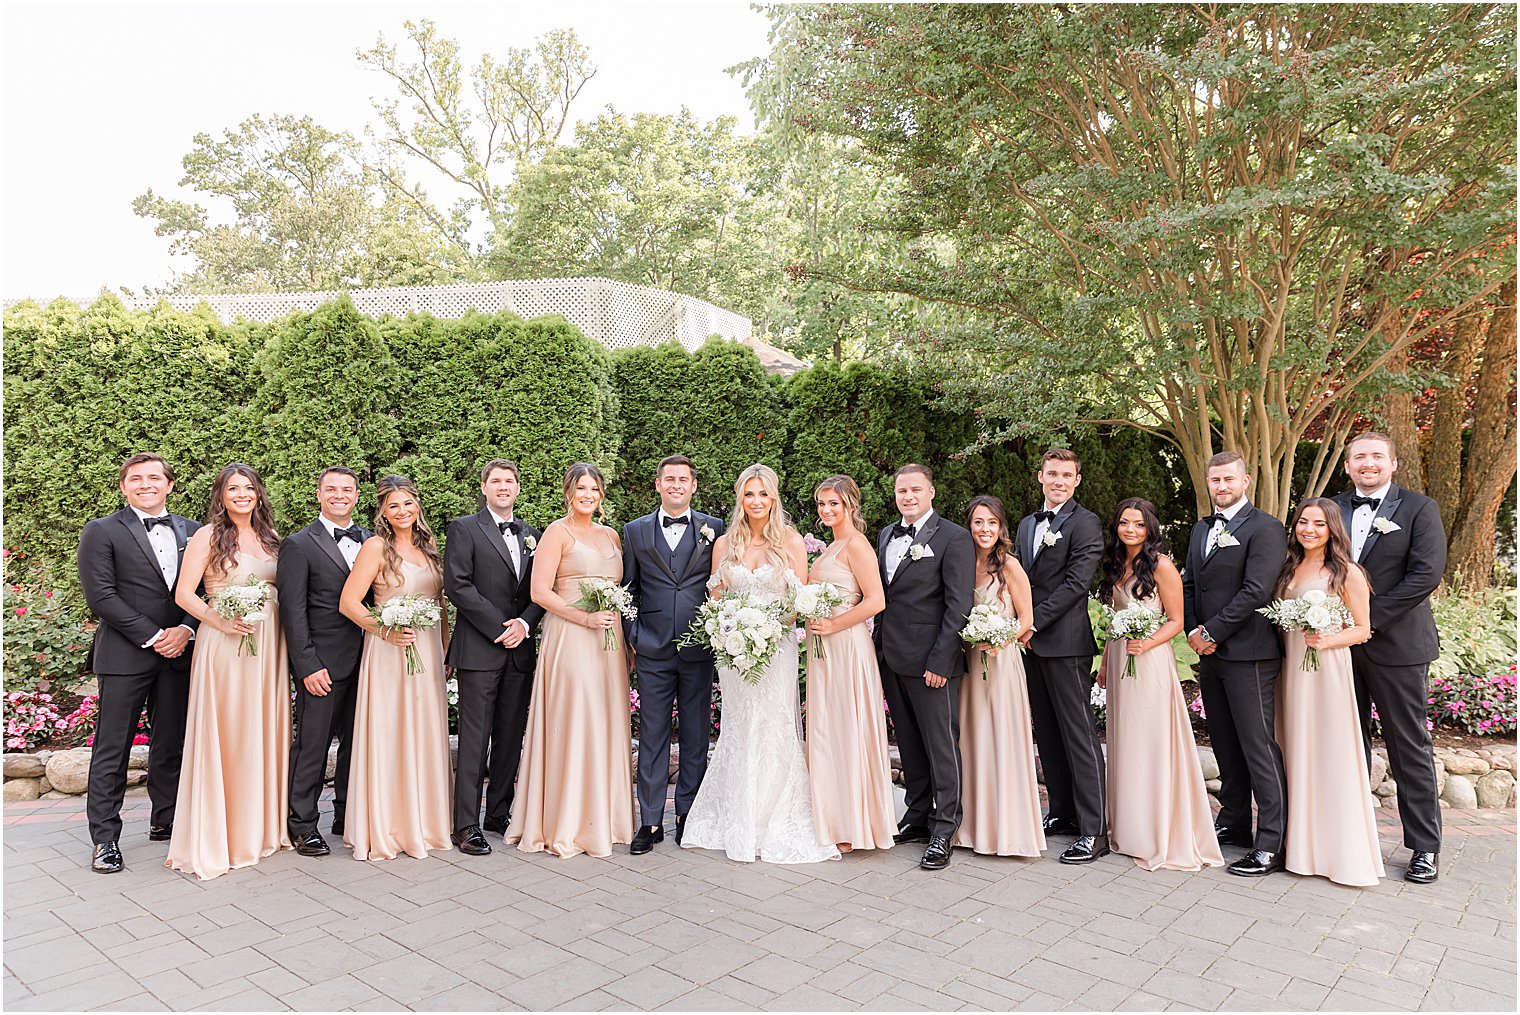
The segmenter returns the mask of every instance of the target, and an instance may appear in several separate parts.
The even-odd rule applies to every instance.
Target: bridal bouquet
[[[681,648],[704,644],[712,650],[717,664],[721,667],[736,670],[746,683],[757,684],[765,667],[790,629],[780,621],[788,610],[783,602],[758,600],[745,593],[728,592],[718,599],[706,601],[698,610],[690,628],[677,644]]]
[[[847,598],[841,589],[832,583],[819,582],[808,584],[799,584],[793,587],[789,599],[790,611],[806,622],[831,618],[838,607],[846,603]],[[813,634],[810,639],[812,656],[817,659],[826,659],[821,635]]]
[[[1310,631],[1323,635],[1332,634],[1352,624],[1353,620],[1349,609],[1339,597],[1317,589],[1311,589],[1298,598],[1279,599],[1256,611],[1266,617],[1283,631]],[[1302,665],[1303,672],[1319,672],[1320,666],[1317,650],[1307,646]]]
[[[268,615],[265,611],[271,599],[273,590],[269,583],[251,575],[245,583],[225,586],[213,595],[210,606],[223,618],[246,624],[254,624],[265,619]],[[241,637],[238,650],[239,657],[245,648],[255,657],[257,653],[255,635],[249,634]]]
[[[402,595],[391,598],[384,603],[370,608],[369,615],[381,625],[382,633],[411,627],[414,631],[430,629],[438,625],[441,611],[436,599],[415,595]],[[407,676],[414,675],[422,670],[422,660],[414,642],[406,646]]]
[[[590,612],[613,611],[630,620],[637,617],[637,609],[633,603],[631,589],[606,578],[588,578],[579,582],[580,597],[569,605]],[[604,630],[604,650],[612,651],[618,647],[618,638],[610,627]]]
[[[1102,607],[1111,637],[1129,640],[1143,640],[1152,637],[1167,619],[1163,612],[1142,602],[1134,602],[1118,611],[1106,606]],[[1128,655],[1124,677],[1136,677],[1136,655]]]
[[[971,644],[985,644],[995,648],[999,648],[1015,640],[1021,628],[1020,622],[1003,614],[995,598],[987,597],[978,591],[977,600],[968,616],[968,623],[960,632],[961,640]],[[988,679],[987,653],[982,654],[982,680]]]

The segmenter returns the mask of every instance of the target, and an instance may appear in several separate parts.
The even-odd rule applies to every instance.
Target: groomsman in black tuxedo
[[[1045,833],[1077,836],[1059,858],[1062,863],[1089,863],[1110,852],[1107,836],[1105,762],[1091,707],[1092,661],[1097,649],[1087,611],[1088,594],[1103,551],[1102,525],[1096,515],[1073,500],[1081,479],[1081,460],[1069,449],[1050,449],[1044,454],[1037,478],[1045,495],[1042,508],[1020,520],[1014,549],[1031,582],[1033,621],[1019,636],[1027,651],[1025,663],[1033,726],[1049,800],[1049,811],[1044,823]]]
[[[950,861],[951,844],[962,817],[958,701],[964,665],[964,645],[958,637],[972,607],[975,578],[975,550],[969,531],[933,512],[935,492],[930,469],[920,464],[902,465],[893,480],[901,520],[880,530],[878,552],[887,604],[874,630],[885,692],[902,760],[907,806],[895,840],[928,842],[919,866],[931,870],[944,869]]]
[[[1441,834],[1441,819],[1430,736],[1427,730],[1429,664],[1439,655],[1439,639],[1428,599],[1443,577],[1448,545],[1437,505],[1432,499],[1392,484],[1398,466],[1394,442],[1387,435],[1369,431],[1353,438],[1346,445],[1345,468],[1355,488],[1335,497],[1351,537],[1354,558],[1366,569],[1373,591],[1370,616],[1373,632],[1370,641],[1351,648],[1357,694],[1364,730],[1364,742],[1370,766],[1370,706],[1376,705],[1396,785],[1405,846],[1413,852],[1404,876],[1407,881],[1426,884],[1437,879]]]
[[[1220,769],[1220,810],[1215,827],[1220,843],[1246,847],[1250,852],[1227,867],[1231,874],[1254,877],[1282,869],[1287,797],[1281,750],[1275,738],[1275,691],[1283,653],[1277,629],[1256,610],[1270,603],[1286,558],[1286,533],[1281,521],[1254,507],[1247,498],[1250,479],[1240,453],[1226,450],[1210,458],[1205,475],[1214,512],[1196,523],[1191,533],[1183,578],[1185,625],[1190,646],[1199,654],[1198,674],[1211,741]],[[1254,795],[1257,811],[1256,835],[1251,835],[1251,803]]]
[[[685,820],[706,771],[711,722],[711,695],[715,669],[711,651],[700,645],[677,649],[675,642],[686,632],[706,595],[713,543],[724,531],[723,521],[689,507],[698,484],[691,459],[677,454],[663,459],[658,465],[655,485],[662,501],[658,511],[630,521],[623,530],[624,553],[623,580],[630,588],[638,613],[635,620],[624,620],[625,638],[634,655],[640,702],[637,790],[641,824],[630,845],[630,854],[646,854],[664,837],[663,818],[668,779],[672,708],[678,709],[680,746],[675,796],[676,842],[681,842]]]
[[[334,780],[333,835],[343,835],[350,766],[358,672],[362,653],[363,631],[339,613],[339,597],[362,543],[373,534],[352,521],[358,497],[357,474],[344,466],[324,468],[317,479],[318,520],[282,540],[276,575],[280,616],[296,690],[296,725],[291,745],[288,829],[294,848],[303,856],[325,856],[331,851],[318,829],[318,801],[324,781],[328,751],[335,734],[339,740]]]
[[[176,584],[186,542],[200,524],[166,511],[166,499],[173,489],[174,471],[159,454],[143,453],[131,456],[119,469],[119,487],[129,507],[87,523],[80,538],[76,564],[87,605],[99,620],[88,664],[99,680],[98,710],[88,783],[87,813],[93,845],[92,870],[101,873],[117,873],[125,865],[119,845],[121,817],[131,745],[141,713],[146,705],[153,733],[146,788],[152,805],[149,840],[168,840],[172,833],[188,707],[190,648],[197,623],[175,603]]]
[[[498,458],[485,463],[481,476],[482,511],[453,520],[447,530],[444,567],[444,591],[459,613],[446,658],[458,682],[459,742],[453,810],[453,842],[467,855],[483,855],[492,852],[483,831],[505,832],[510,815],[531,697],[536,655],[535,631],[545,611],[530,599],[533,555],[541,531],[514,518],[514,505],[520,491],[520,473],[515,462]],[[489,779],[484,822],[481,818],[482,782]]]

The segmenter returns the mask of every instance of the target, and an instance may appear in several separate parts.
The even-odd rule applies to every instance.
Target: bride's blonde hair
[[[751,531],[743,505],[743,491],[748,482],[758,479],[771,500],[771,511],[762,530],[767,561],[782,571],[790,565],[784,549],[788,535],[796,532],[780,500],[779,479],[775,471],[766,465],[757,463],[745,468],[739,475],[734,486],[735,503],[730,522],[725,533],[728,538],[726,552],[720,566],[725,568],[731,565],[741,564],[751,541]]]

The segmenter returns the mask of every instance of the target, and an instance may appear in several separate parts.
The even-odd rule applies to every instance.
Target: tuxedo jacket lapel
[[[884,587],[889,584],[887,577],[887,572],[885,559],[886,549],[890,541],[890,528],[882,530],[878,537],[878,551],[877,555],[879,572]]]
[[[672,581],[679,583],[679,579],[671,563],[669,547],[664,538],[663,528],[658,511],[645,517],[647,521],[643,537],[647,554],[653,558]]]
[[[475,516],[477,523],[485,537],[486,541],[493,547],[502,559],[515,581],[518,577],[518,571],[512,561],[511,555],[506,546],[501,531],[498,527],[494,515],[487,509],[480,512]]]
[[[1374,513],[1373,522],[1380,518],[1391,519],[1401,500],[1401,490],[1395,485],[1391,485],[1386,495]],[[1370,529],[1357,558],[1358,563],[1364,561],[1380,534],[1374,524]],[[1351,519],[1347,518],[1347,528],[1349,533]]]
[[[1020,521],[1017,536],[1020,554],[1026,569],[1032,569],[1034,562],[1033,535],[1036,524],[1033,515],[1027,515]]]
[[[143,553],[147,561],[156,573],[162,576],[162,569],[148,536],[144,525],[135,513],[129,507],[118,512],[117,517],[127,529]],[[176,531],[176,537],[180,549],[183,550],[185,539],[182,531]]]
[[[693,511],[691,515],[691,522],[676,549],[676,571],[680,581],[684,581],[689,577],[692,565],[697,560],[701,537],[700,530],[705,523],[704,517]]]
[[[342,573],[347,574],[350,569],[337,543],[332,537],[319,519],[306,529],[309,538],[339,569]]]
[[[940,516],[936,513],[924,524],[923,528],[916,531],[913,539],[910,543],[891,581],[892,585],[901,579],[906,570],[914,561],[911,551],[913,546],[926,545],[928,540],[937,530]]]
[[[1249,504],[1243,508],[1231,519],[1225,523],[1224,531],[1233,536],[1252,517],[1256,510],[1253,505]],[[1203,528],[1202,543],[1200,549],[1203,563],[1206,565],[1216,557],[1221,547],[1216,547],[1213,552],[1208,552],[1208,540],[1212,526]]]

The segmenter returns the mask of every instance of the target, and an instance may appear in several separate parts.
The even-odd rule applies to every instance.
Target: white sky
[[[163,285],[177,267],[149,221],[132,214],[131,199],[150,187],[160,195],[208,202],[177,186],[195,132],[220,133],[254,113],[309,114],[325,127],[359,135],[373,118],[370,95],[392,95],[388,79],[358,63],[355,51],[370,48],[382,31],[393,44],[404,41],[403,21],[432,18],[441,36],[459,40],[463,67],[472,68],[483,52],[528,46],[547,29],[573,26],[599,70],[573,106],[572,120],[590,120],[610,104],[621,112],[675,113],[684,104],[703,120],[729,113],[749,132],[754,122],[740,83],[723,69],[767,51],[767,20],[743,2],[657,3],[514,2],[431,4],[317,3],[76,4],[53,1],[46,4],[6,2],[0,10],[0,112],[0,248],[0,292],[6,297],[92,296],[103,287]]]

